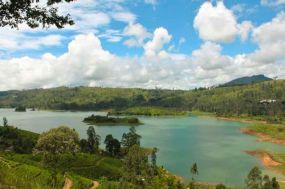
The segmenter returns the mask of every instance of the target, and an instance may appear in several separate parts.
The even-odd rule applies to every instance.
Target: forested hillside
[[[178,90],[165,90],[157,89],[153,90],[139,89],[113,88],[102,88],[80,87],[70,88],[64,87],[48,89],[39,89],[19,91],[12,91],[0,92],[0,107],[11,107],[24,106],[30,108],[60,110],[122,110],[133,107],[155,107],[170,108],[176,111],[188,111],[197,110],[207,112],[213,112],[219,115],[229,116],[234,115],[247,115],[251,116],[262,115],[272,115],[281,116],[285,114],[285,80],[278,80],[274,81],[268,81],[252,84],[240,86],[226,87],[220,87],[208,89],[202,88],[188,91]]]

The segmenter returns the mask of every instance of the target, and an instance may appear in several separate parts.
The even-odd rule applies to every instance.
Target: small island
[[[26,107],[20,106],[19,106],[15,108],[15,112],[26,112]]]
[[[83,122],[85,122],[90,124],[103,125],[101,124],[114,125],[139,125],[143,124],[139,121],[139,119],[135,117],[110,117],[107,115],[108,116],[92,115],[91,116],[84,118]]]

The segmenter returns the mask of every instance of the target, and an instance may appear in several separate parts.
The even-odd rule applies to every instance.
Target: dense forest
[[[73,88],[63,87],[48,89],[38,89],[18,91],[6,91],[0,92],[0,107],[14,107],[23,106],[29,108],[59,110],[125,110],[129,108],[142,107],[166,108],[178,111],[191,111],[196,110],[206,112],[212,112],[222,116],[238,116],[242,115],[249,116],[267,115],[281,117],[285,115],[285,80],[273,80],[240,86],[219,87],[211,88],[202,88],[191,90],[172,90],[154,89],[150,90],[144,89],[114,88],[86,87],[77,87]]]

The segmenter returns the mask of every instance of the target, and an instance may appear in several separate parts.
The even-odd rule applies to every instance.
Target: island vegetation
[[[19,106],[15,108],[15,112],[26,112],[26,108],[23,106]]]
[[[95,115],[91,115],[91,116],[84,118],[83,122],[85,122],[89,124],[100,125],[134,125],[138,125],[142,124],[138,118],[134,117],[113,117],[106,115],[108,116]]]

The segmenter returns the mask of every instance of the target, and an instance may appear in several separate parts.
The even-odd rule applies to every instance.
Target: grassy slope
[[[277,125],[262,123],[256,123],[251,126],[248,127],[249,130],[254,132],[259,133],[265,134],[275,139],[278,139],[285,140],[285,125]]]
[[[121,175],[121,169],[122,163],[120,160],[109,157],[106,157],[93,154],[78,153],[74,156],[70,155],[65,155],[60,159],[59,168],[61,170],[71,172],[75,174],[83,176],[93,180],[101,178],[103,176],[109,179],[118,179]],[[4,157],[9,160],[33,166],[40,167],[41,165],[41,156],[34,156],[30,154],[23,154],[5,153],[1,153],[0,155]]]
[[[52,189],[51,183],[52,179],[52,175],[50,171],[34,166],[26,164],[19,163],[14,161],[8,160],[0,156],[0,183],[6,185],[15,186],[22,189]],[[71,174],[66,175],[73,181],[73,189],[90,188],[92,181],[77,175]],[[64,175],[61,174],[57,174],[56,188],[62,188],[64,184]]]

